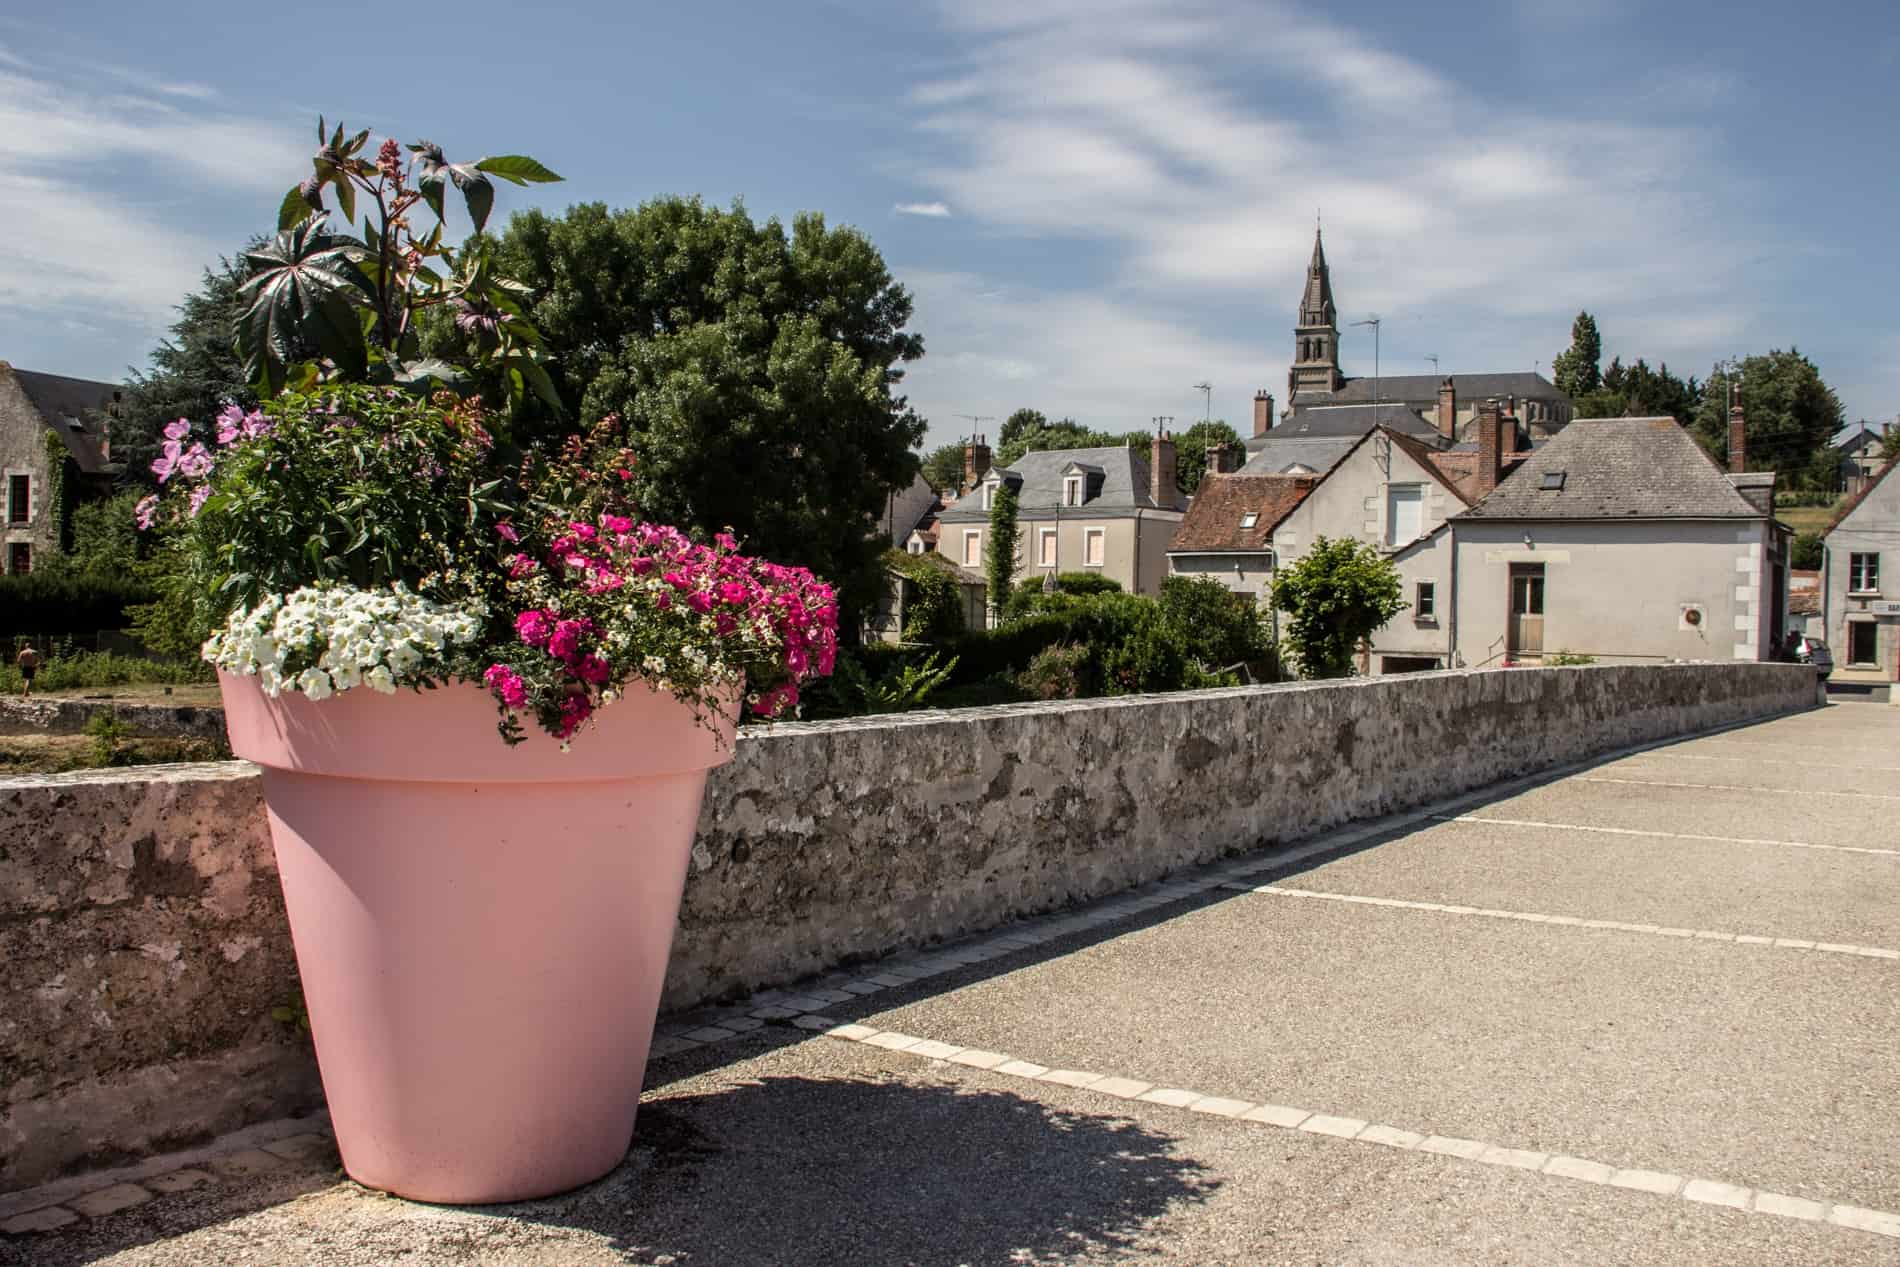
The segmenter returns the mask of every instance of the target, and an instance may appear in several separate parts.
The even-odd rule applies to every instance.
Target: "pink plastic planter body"
[[[272,834],[321,1074],[344,1165],[360,1183],[420,1200],[463,1205],[525,1199],[570,1189],[610,1171],[627,1151],[708,769],[731,756],[729,722],[722,744],[681,705],[636,684],[565,752],[530,723],[528,741],[511,750],[498,739],[491,696],[471,684],[383,696],[362,687],[317,703],[292,693],[269,700],[253,679],[220,675],[233,752],[261,766]]]

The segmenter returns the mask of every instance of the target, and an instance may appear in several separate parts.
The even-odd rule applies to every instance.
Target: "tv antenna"
[[[1211,394],[1212,386],[1211,382],[1204,381],[1193,385],[1193,389],[1203,392],[1204,398],[1204,421],[1211,421]]]

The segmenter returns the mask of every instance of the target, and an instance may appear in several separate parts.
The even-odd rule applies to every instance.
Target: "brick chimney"
[[[1259,389],[1254,397],[1253,434],[1256,438],[1264,435],[1273,427],[1274,397],[1263,389]]]
[[[1239,468],[1240,446],[1224,441],[1220,441],[1208,446],[1206,450],[1206,474],[1230,474]]]
[[[1445,377],[1439,386],[1436,422],[1437,428],[1443,438],[1449,443],[1456,443],[1456,421],[1457,407],[1455,386],[1452,377]]]
[[[1477,413],[1479,456],[1477,472],[1477,494],[1481,498],[1494,489],[1502,477],[1502,461],[1504,450],[1503,430],[1505,425],[1498,399],[1489,398],[1479,406]]]
[[[1153,438],[1151,448],[1151,497],[1157,506],[1171,508],[1176,507],[1178,496],[1176,447],[1172,435],[1163,430]]]
[[[973,435],[964,447],[964,478],[959,490],[959,496],[972,490],[991,468],[991,452],[982,435]]]
[[[1745,418],[1738,385],[1731,384],[1728,417],[1728,449],[1729,471],[1737,475],[1746,471]]]

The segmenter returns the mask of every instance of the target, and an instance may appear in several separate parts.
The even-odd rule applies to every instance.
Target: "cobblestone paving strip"
[[[1543,829],[1661,839],[1673,839],[1712,843],[1759,845],[1884,856],[1900,857],[1900,849],[1890,849],[1868,846],[1853,846],[1772,839],[1730,837],[1604,826],[1588,826],[1533,820],[1522,820],[1466,814],[1462,815],[1434,814],[1434,820],[1447,823]]]
[[[1144,1102],[1286,1130],[1405,1151],[1429,1152],[1477,1164],[1523,1170],[1562,1180],[1608,1186],[1687,1201],[1719,1205],[1758,1215],[1828,1224],[1900,1239],[1900,1214],[1802,1198],[1725,1182],[1646,1169],[1620,1168],[1582,1158],[1465,1139],[1425,1134],[1399,1126],[1203,1094],[1183,1087],[1152,1090],[1134,1097]],[[984,1051],[980,1067],[1032,1082],[1053,1082],[1112,1099],[1127,1099],[1129,1087],[1148,1085],[1128,1078],[1078,1074]],[[931,1057],[952,1065],[965,1050],[950,1044],[859,1025],[833,1025],[823,1032],[838,1040],[865,1043],[912,1055],[947,1050],[952,1055]]]
[[[1231,882],[1227,887],[1253,894],[1326,901],[1464,916],[1474,916],[1603,931],[1613,931],[1791,949],[1807,950],[1888,960],[1900,960],[1900,950],[1801,939],[1673,927],[1571,916],[1497,909],[1310,890],[1274,885],[1250,886]]]
[[[1710,790],[1801,796],[1816,796],[1900,801],[1900,795],[1847,790],[1826,790],[1779,788],[1756,785],[1736,785],[1579,775],[1573,777],[1575,782],[1629,785],[1683,789]]]

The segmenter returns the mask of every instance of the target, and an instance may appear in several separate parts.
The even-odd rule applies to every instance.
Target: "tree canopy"
[[[529,310],[550,359],[555,388],[568,412],[586,428],[611,418],[638,459],[631,482],[643,513],[702,536],[730,527],[752,552],[810,569],[838,583],[847,613],[862,609],[879,585],[878,546],[863,528],[882,508],[888,489],[905,487],[917,473],[924,423],[896,391],[906,363],[923,355],[923,339],[907,329],[913,302],[867,237],[848,227],[830,228],[818,213],[799,214],[788,231],[777,218],[756,223],[740,202],[724,209],[669,196],[616,212],[599,203],[576,205],[559,217],[536,210],[515,215],[497,249],[498,267],[537,296]]]
[[[1197,491],[1206,471],[1206,453],[1215,444],[1223,442],[1237,446],[1241,443],[1240,435],[1222,419],[1196,423],[1176,437],[1177,467],[1177,484],[1184,493],[1192,494]]]
[[[252,408],[257,402],[231,335],[245,304],[239,292],[247,271],[241,260],[221,259],[217,267],[206,269],[198,289],[184,298],[169,336],[152,352],[147,370],[134,371],[119,403],[112,409],[113,460],[124,464],[126,482],[156,488],[149,462],[158,455],[162,427],[181,417],[202,421],[212,419],[227,403]]]
[[[960,488],[964,472],[964,449],[962,443],[953,443],[937,447],[924,457],[922,463],[922,474],[931,487],[939,492],[949,491],[953,496]]]
[[[1329,539],[1321,536],[1303,557],[1276,573],[1272,594],[1272,605],[1289,615],[1282,634],[1293,662],[1303,678],[1337,678],[1351,675],[1358,646],[1408,605],[1401,600],[1401,584],[1396,567],[1371,546],[1345,538]]]
[[[1784,486],[1800,485],[1830,491],[1838,480],[1837,461],[1829,442],[1845,423],[1840,399],[1822,379],[1816,366],[1794,348],[1748,357],[1732,370],[1733,381],[1739,388],[1745,419],[1747,468],[1751,470],[1777,470]],[[1707,452],[1726,462],[1728,454],[1728,387],[1732,374],[1718,371],[1705,384],[1691,426]]]
[[[1571,345],[1552,360],[1553,383],[1574,400],[1597,390],[1600,384],[1599,367],[1602,349],[1600,335],[1594,317],[1586,311],[1580,311],[1573,323]]]

